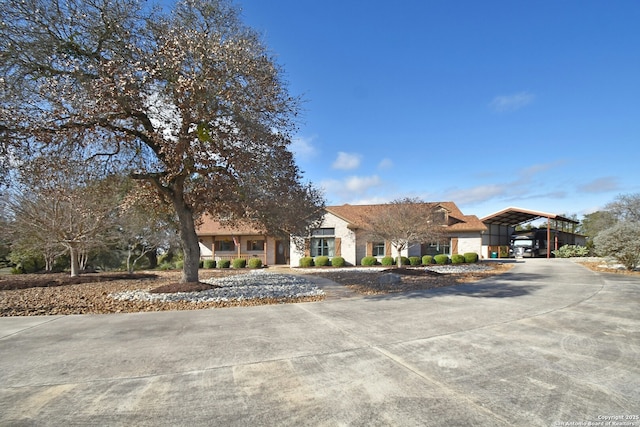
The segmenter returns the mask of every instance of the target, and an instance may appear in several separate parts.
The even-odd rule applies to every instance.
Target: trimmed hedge
[[[451,260],[452,264],[461,264],[465,263],[465,258],[463,255],[459,254],[454,254],[451,256]]]
[[[401,259],[401,265],[409,265],[410,261],[409,262],[409,258],[402,256]],[[397,265],[398,261],[398,260],[397,256],[394,261],[394,264]]]
[[[338,256],[331,258],[331,265],[334,267],[344,267],[346,263],[345,259],[342,257]]]
[[[429,255],[424,255],[422,258],[422,265],[429,265],[434,263],[433,256]]]
[[[394,258],[389,256],[386,256],[381,259],[381,264],[384,266],[391,266],[395,264],[394,262]]]
[[[437,254],[439,255],[435,255],[433,258],[436,264],[443,265],[448,263],[449,261],[449,256],[445,254]]]
[[[248,261],[248,267],[254,269],[263,267],[262,266],[262,260],[259,258],[250,258]]]
[[[231,261],[229,260],[221,260],[217,262],[218,269],[219,268],[229,268],[231,265]]]
[[[329,257],[325,256],[316,256],[314,260],[314,265],[317,266],[329,266],[330,264],[330,262]]]
[[[304,257],[300,259],[299,264],[300,267],[313,267],[314,265],[314,259],[311,257]]]
[[[409,262],[411,266],[420,266],[422,261],[420,257],[414,256],[410,257],[409,258]]]
[[[361,259],[361,265],[366,266],[373,266],[377,264],[378,262],[376,257],[371,256],[367,256]]]
[[[208,269],[212,269],[216,267],[216,262],[217,261],[208,259],[203,261],[203,268]]]
[[[235,260],[234,258],[232,265],[234,269],[240,269],[245,268],[247,263],[246,259],[240,258],[236,258]]]
[[[468,252],[463,254],[466,263],[474,263],[478,262],[479,258],[478,254],[474,252]]]

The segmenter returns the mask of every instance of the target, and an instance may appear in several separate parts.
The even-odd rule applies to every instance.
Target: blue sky
[[[426,201],[454,201],[464,213],[484,216],[511,206],[553,213],[583,215],[599,209],[620,194],[640,193],[640,0],[453,1],[401,0],[394,2],[363,1],[237,0],[245,23],[257,30],[284,69],[292,93],[306,99],[298,136],[292,148],[306,179],[323,188],[328,204],[382,203],[401,197],[418,197]]]

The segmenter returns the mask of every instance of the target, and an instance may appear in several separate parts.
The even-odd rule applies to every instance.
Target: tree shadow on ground
[[[499,279],[486,279],[471,283],[462,283],[450,286],[428,289],[369,296],[364,298],[368,300],[433,298],[447,296],[463,296],[477,298],[512,298],[530,295],[544,287],[543,285],[531,284],[534,280],[538,281],[545,276],[534,274],[518,274],[518,275],[506,273],[501,275]],[[527,284],[522,282],[530,282]]]

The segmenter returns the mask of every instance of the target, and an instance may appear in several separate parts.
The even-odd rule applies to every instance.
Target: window
[[[385,243],[383,242],[375,242],[373,243],[372,252],[372,256],[379,257],[384,257],[385,255]]]
[[[335,233],[335,228],[320,228],[312,231],[311,246],[311,251],[310,255],[313,257],[320,256],[326,256],[331,257],[335,256]]]
[[[215,250],[218,251],[235,251],[235,244],[233,240],[231,239],[223,239],[221,240],[216,240],[215,243]]]
[[[436,242],[428,244],[426,248],[425,254],[428,255],[445,254],[449,254],[450,250],[450,243],[451,242],[448,241],[444,242]]]
[[[265,242],[264,240],[251,240],[247,241],[247,251],[263,251]]]
[[[435,224],[439,224],[444,225],[447,223],[447,211],[444,209],[439,209],[433,212],[433,220]]]
[[[312,231],[312,235],[313,237],[320,236],[335,236],[335,229],[333,228],[319,228],[321,229],[316,229]]]
[[[333,257],[335,253],[335,238],[311,238],[311,257],[324,256]]]

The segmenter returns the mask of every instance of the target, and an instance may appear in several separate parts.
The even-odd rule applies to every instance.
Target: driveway
[[[0,425],[176,425],[475,426],[627,425],[640,427],[640,285],[638,277],[598,274],[568,260],[529,259],[519,262],[510,272],[468,285],[380,297],[342,298],[313,303],[175,312],[11,318],[0,318]]]

